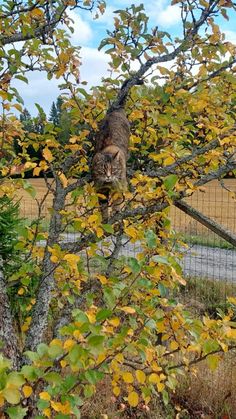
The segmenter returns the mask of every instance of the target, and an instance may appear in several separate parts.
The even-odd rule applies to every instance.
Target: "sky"
[[[143,3],[147,14],[150,18],[150,27],[158,26],[160,30],[165,30],[173,36],[180,34],[182,29],[180,11],[178,5],[170,6],[171,0],[107,0],[107,5],[106,12],[99,19],[94,20],[92,15],[88,12],[84,11],[77,12],[74,10],[69,12],[74,22],[74,32],[71,36],[72,45],[77,45],[82,47],[81,52],[82,61],[81,72],[81,80],[86,80],[88,83],[87,88],[97,85],[101,82],[101,78],[105,75],[108,67],[109,56],[103,51],[97,51],[101,40],[106,36],[106,29],[113,29],[113,11],[127,7],[132,4],[138,5],[142,2]],[[61,92],[58,88],[58,80],[53,79],[48,81],[45,72],[33,72],[28,75],[29,85],[19,81],[15,82],[15,87],[17,87],[24,101],[24,105],[30,112],[33,116],[37,114],[37,109],[34,103],[38,103],[48,115],[52,104]],[[226,33],[227,40],[236,43],[236,16],[228,22],[222,18],[219,21],[221,30]]]

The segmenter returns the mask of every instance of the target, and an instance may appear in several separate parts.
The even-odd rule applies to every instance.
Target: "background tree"
[[[231,1],[174,1],[181,8],[183,35],[174,40],[166,33],[155,28],[149,31],[148,19],[142,5],[116,11],[115,28],[100,45],[111,57],[110,68],[115,76],[103,79],[103,84],[87,93],[77,84],[79,57],[78,53],[55,27],[59,21],[68,22],[65,3],[39,3],[1,6],[1,17],[5,31],[0,39],[2,51],[2,82],[0,94],[2,98],[1,132],[2,136],[1,150],[14,156],[12,144],[16,136],[20,139],[26,170],[33,169],[33,176],[44,175],[47,191],[38,206],[38,219],[22,231],[17,246],[22,252],[22,268],[13,279],[21,313],[21,332],[19,337],[14,327],[14,317],[7,292],[9,284],[0,273],[0,335],[3,342],[3,354],[0,359],[0,406],[11,417],[34,417],[39,414],[45,417],[80,417],[80,407],[95,391],[97,383],[109,374],[115,397],[124,398],[131,407],[136,407],[141,401],[147,405],[155,392],[161,393],[164,401],[168,403],[168,392],[175,388],[181,368],[187,369],[206,358],[213,367],[219,360],[218,354],[235,347],[236,325],[233,319],[235,298],[229,299],[229,311],[214,319],[205,316],[195,319],[175,298],[179,285],[185,283],[178,264],[168,217],[168,208],[212,179],[217,179],[236,169],[235,154],[235,122],[232,114],[235,95],[235,46],[226,41],[216,22],[220,14],[226,19],[229,8],[233,17],[236,5]],[[99,123],[106,113],[120,107],[127,96],[126,111],[132,127],[130,161],[137,161],[129,167],[130,190],[126,192],[122,210],[111,217],[108,224],[102,224],[97,195],[89,178],[89,164],[94,134],[99,128]],[[71,122],[71,133],[66,145],[60,143],[54,129],[42,115],[40,129],[37,133],[25,133],[21,124],[7,113],[11,106],[19,107],[17,92],[12,90],[10,81],[14,77],[22,78],[31,67],[46,69],[49,78],[64,76],[65,86],[71,93],[70,99],[63,99]],[[35,196],[35,192],[25,180],[12,181],[6,168],[2,167],[1,193],[9,195],[22,186]],[[118,253],[124,238],[132,243],[138,242],[142,249],[137,257],[121,258]],[[48,231],[42,229],[42,206],[49,193],[54,194]],[[32,64],[23,60],[23,54],[10,53],[6,45],[17,40],[25,42],[22,49]],[[28,154],[29,144],[37,148],[39,143],[43,158],[32,161]],[[62,235],[70,225],[78,233],[74,242],[65,242]],[[70,2],[69,7],[91,7],[90,2]],[[150,72],[153,94],[144,86],[141,90],[140,81],[149,84]],[[161,222],[163,229],[156,234],[155,225]],[[163,64],[174,61],[170,69]],[[48,170],[53,174],[53,180],[48,179]],[[161,89],[158,83],[164,78],[165,82]],[[139,69],[132,71],[134,61]],[[56,54],[50,52],[53,44]]]

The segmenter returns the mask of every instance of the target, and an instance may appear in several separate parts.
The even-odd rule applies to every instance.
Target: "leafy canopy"
[[[0,295],[6,303],[4,315],[8,321],[0,323],[0,335],[3,341],[3,354],[0,359],[0,407],[11,417],[80,417],[81,405],[94,394],[98,382],[109,374],[114,395],[119,400],[124,399],[133,409],[141,403],[148,404],[154,394],[161,393],[166,404],[169,392],[175,388],[182,367],[189,368],[206,357],[211,368],[215,368],[220,358],[219,353],[235,347],[236,325],[233,321],[235,298],[229,299],[227,313],[219,312],[218,318],[196,318],[183,307],[178,298],[179,285],[185,283],[177,260],[179,252],[168,216],[170,205],[190,194],[209,180],[220,178],[236,168],[235,157],[235,46],[226,40],[218,24],[219,15],[228,20],[228,9],[234,17],[235,5],[231,0],[171,1],[181,7],[183,35],[174,39],[168,33],[149,28],[148,18],[142,5],[116,11],[113,31],[109,31],[100,46],[109,55],[111,75],[88,92],[78,81],[81,62],[79,50],[71,45],[67,33],[57,25],[60,21],[70,27],[67,9],[76,7],[88,9],[93,7],[92,1],[51,2],[46,1],[14,3],[6,1],[0,8],[2,33],[0,38],[1,110],[1,196],[11,196],[23,189],[29,192],[37,204],[38,212],[36,219],[21,229],[16,246],[21,252],[22,267],[5,281],[0,277]],[[104,114],[120,106],[127,94],[128,98],[125,109],[131,125],[130,155],[128,166],[130,187],[125,196],[122,210],[112,216],[108,224],[102,224],[97,195],[90,177],[89,166],[95,133]],[[14,117],[13,108],[22,111],[22,99],[11,83],[15,77],[27,83],[27,72],[35,69],[45,70],[48,78],[64,79],[62,88],[71,94],[63,94],[63,107],[69,116],[69,141],[61,142],[53,119],[48,120],[39,105],[40,129],[36,132]],[[37,192],[23,176],[31,169],[34,177],[43,176],[46,188],[45,195],[39,200]],[[124,241],[138,245],[136,257],[119,256]],[[72,229],[76,232],[75,241],[63,240],[63,234]],[[10,310],[9,298],[17,302],[16,317]],[[45,218],[43,207],[51,195],[52,199]],[[13,280],[15,293],[6,294]],[[18,337],[13,325],[17,320],[20,332]],[[18,155],[13,151],[16,140],[20,148]],[[21,178],[13,179],[20,165]],[[105,6],[100,2],[96,4],[102,13]],[[40,153],[31,158],[30,148]]]

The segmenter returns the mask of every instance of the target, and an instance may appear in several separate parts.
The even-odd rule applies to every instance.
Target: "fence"
[[[188,249],[183,249],[183,256],[182,263],[184,275],[199,278],[207,278],[213,280],[219,280],[229,282],[236,282],[236,249],[224,240],[192,218],[184,213],[176,207],[172,207],[170,211],[170,217],[172,222],[172,226],[176,233],[177,238],[181,238],[188,245]],[[186,200],[190,205],[217,222],[228,230],[236,233],[236,202],[234,194],[236,191],[236,180],[232,179],[226,179],[223,186],[217,181],[212,181],[199,191],[194,192],[192,196]],[[32,220],[37,214],[37,206],[35,201],[24,190],[21,199],[21,215]],[[40,201],[44,195],[46,191],[43,179],[31,179],[31,183],[37,191],[37,197]],[[123,254],[135,255],[141,248],[137,246],[130,247],[122,249]],[[43,215],[47,215],[47,210],[52,204],[52,197],[49,195],[45,201],[43,209]],[[73,233],[69,233],[69,238],[72,239]]]

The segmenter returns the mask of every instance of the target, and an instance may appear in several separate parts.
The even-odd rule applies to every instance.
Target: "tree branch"
[[[163,55],[150,58],[145,63],[141,65],[138,71],[125,81],[118,94],[117,97],[109,107],[108,112],[112,112],[113,110],[118,109],[122,106],[131,88],[135,85],[139,84],[145,74],[153,65],[166,62],[171,61],[176,58],[179,53],[184,52],[188,50],[190,44],[201,27],[207,20],[212,13],[214,13],[214,10],[220,0],[216,0],[209,8],[203,10],[200,17],[197,21],[193,22],[193,28],[188,31],[184,37],[184,38],[179,46],[171,52]]]

